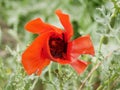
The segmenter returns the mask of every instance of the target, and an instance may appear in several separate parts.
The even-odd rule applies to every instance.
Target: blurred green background
[[[95,67],[97,63],[101,62],[102,63],[91,75],[81,90],[120,90],[120,1],[118,0],[0,0],[0,90],[79,90],[79,88],[88,75],[91,70]],[[83,74],[79,75],[68,65],[61,65],[53,62],[47,67],[43,70],[42,75],[38,76],[33,75],[29,76],[25,72],[21,63],[21,55],[28,45],[34,40],[37,35],[29,32],[25,31],[24,26],[27,22],[33,19],[40,17],[44,21],[58,27],[63,28],[60,22],[55,14],[55,9],[60,9],[65,13],[69,14],[74,30],[74,39],[82,35],[90,34],[96,51],[96,56],[92,57],[85,55],[80,56],[81,59],[91,62],[87,69]],[[51,66],[51,73],[48,72]],[[50,75],[53,78],[50,81]]]

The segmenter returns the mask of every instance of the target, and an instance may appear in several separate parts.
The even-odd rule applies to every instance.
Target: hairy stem
[[[49,72],[48,70],[49,74],[49,81],[52,82],[52,78],[51,69],[51,64],[53,63],[50,63],[49,68]]]
[[[32,86],[31,86],[30,90],[33,90],[35,86],[38,81],[38,76],[34,81]]]

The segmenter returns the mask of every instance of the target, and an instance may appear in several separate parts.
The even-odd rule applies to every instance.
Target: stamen
[[[65,58],[65,57],[67,50],[67,44],[64,39],[64,34],[62,39],[58,37],[55,37],[51,36],[49,42],[50,51],[52,56],[56,58]]]

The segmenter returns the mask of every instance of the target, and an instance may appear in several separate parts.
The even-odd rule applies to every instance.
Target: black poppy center
[[[53,37],[51,36],[49,40],[49,44],[51,55],[55,58],[65,58],[66,53],[67,51],[67,44],[64,39],[64,36],[62,39],[58,37]]]

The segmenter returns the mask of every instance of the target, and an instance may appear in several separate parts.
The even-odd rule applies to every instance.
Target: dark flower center
[[[65,57],[67,50],[67,44],[64,39],[64,34],[62,38],[62,39],[58,37],[55,37],[51,36],[49,40],[49,44],[50,50],[51,53],[54,58],[65,58]]]

